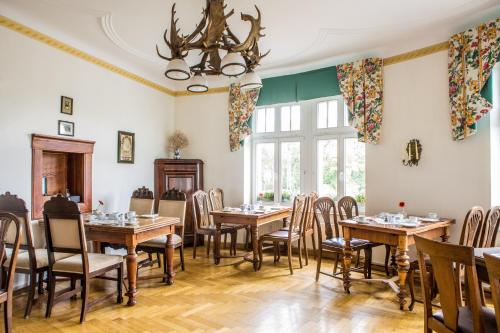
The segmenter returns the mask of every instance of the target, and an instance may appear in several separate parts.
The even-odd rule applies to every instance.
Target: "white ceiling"
[[[243,40],[249,29],[248,23],[240,21],[239,12],[255,15],[254,3],[262,10],[262,25],[266,27],[265,34],[260,43],[261,53],[271,49],[271,54],[263,60],[259,71],[264,76],[308,70],[334,64],[364,56],[380,56],[384,57],[447,40],[450,35],[486,19],[500,16],[500,0],[418,0],[414,1],[385,0],[226,0],[229,9],[235,8],[235,14],[229,20],[229,26]],[[155,44],[168,55],[162,36],[165,29],[170,26],[171,6],[176,1],[170,0],[0,0],[0,13],[78,48],[165,86],[183,90],[183,85],[175,85],[163,76],[166,63],[156,56]],[[206,0],[178,0],[177,7],[178,26],[184,34],[190,33],[201,18],[201,12]],[[228,84],[220,79],[211,82],[211,86]],[[187,61],[193,64],[192,58]]]

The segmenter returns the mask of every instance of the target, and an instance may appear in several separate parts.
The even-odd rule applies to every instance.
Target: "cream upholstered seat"
[[[123,262],[123,257],[119,255],[110,255],[94,253],[87,253],[89,265],[88,269],[90,273],[96,272],[104,268]],[[82,256],[79,254],[61,259],[56,261],[52,268],[54,272],[61,272],[76,273],[83,274],[82,266]]]
[[[47,249],[35,249],[36,264],[36,268],[40,268],[47,267],[49,263]],[[30,260],[28,251],[24,251],[19,253],[17,257],[17,268],[30,269]],[[56,261],[67,257],[72,256],[72,254],[56,252],[54,255]],[[10,263],[10,251],[7,251],[6,255],[6,259],[3,265],[4,267],[8,267]]]
[[[153,199],[131,198],[129,207],[129,211],[135,211],[137,215],[140,215],[153,214],[154,203],[154,199]]]
[[[141,246],[150,246],[160,248],[165,248],[165,247],[167,240],[167,236],[161,236],[156,238],[155,238],[143,243],[141,243]],[[176,234],[173,234],[173,244],[176,245],[182,243],[182,237]]]

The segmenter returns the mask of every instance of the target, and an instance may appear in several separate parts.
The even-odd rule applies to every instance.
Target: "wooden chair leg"
[[[288,262],[289,266],[290,274],[293,275],[292,258],[292,242],[287,242],[287,248],[288,258]],[[300,247],[299,250],[299,260],[301,260],[300,257],[301,259],[300,251]],[[300,244],[300,239],[299,241],[299,246]]]
[[[396,246],[391,246],[390,248],[391,256],[390,262],[391,260],[390,266],[392,271],[392,275],[395,276],[399,273],[397,271],[396,254],[397,250]]]
[[[31,313],[33,301],[34,301],[35,294],[36,292],[37,284],[36,280],[37,274],[33,269],[30,274],[29,289],[28,294],[27,305],[25,310],[24,319],[28,318]]]
[[[180,254],[181,270],[184,271],[185,271],[184,253],[184,245],[183,243],[180,247]]]
[[[156,254],[158,266],[158,268],[161,268],[161,264],[160,255],[158,251]]]
[[[300,268],[303,268],[302,259],[302,254],[301,243],[301,239],[299,239],[298,242],[298,250],[299,260],[299,264]],[[292,246],[290,243],[290,248],[291,250]]]
[[[317,261],[316,279],[316,282],[319,281],[319,277],[321,268],[322,254],[322,248],[320,247],[318,251],[319,253],[316,259]]]
[[[223,248],[226,249],[227,247],[227,243],[226,245],[227,241],[227,234],[224,234],[224,241]]]
[[[213,236],[209,235],[208,236],[208,237],[206,249],[206,256],[209,257],[211,244],[211,237]],[[215,236],[214,238],[214,244],[215,242]]]
[[[304,234],[302,238],[303,242],[303,248],[305,255],[305,266],[309,265],[308,264],[308,253],[307,248],[306,237]],[[299,242],[300,244],[300,239]]]
[[[337,252],[335,255],[333,270],[333,274],[335,274],[337,271],[339,258],[339,254]]]
[[[54,303],[55,293],[55,287],[56,281],[54,276],[49,272],[48,275],[48,289],[49,291],[47,304],[46,311],[46,318],[50,318],[52,309]]]
[[[80,319],[80,323],[84,323],[86,315],[88,308],[88,301],[90,289],[90,284],[88,279],[83,279],[82,282],[82,303]]]
[[[9,295],[6,302],[4,304],[4,324],[5,332],[7,333],[11,333],[12,331],[12,305],[13,301],[12,299],[12,295]]]
[[[118,304],[122,304],[123,302],[122,287],[123,273],[123,262],[117,270],[117,302]]]
[[[70,284],[71,290],[75,290],[76,286],[76,278],[71,278],[70,280]],[[72,300],[76,300],[77,299],[77,295],[76,294],[71,297]]]
[[[251,232],[250,227],[247,227],[246,230],[245,248],[246,251],[247,249],[248,251],[249,247]]]
[[[263,242],[260,238],[258,241],[258,249],[259,261],[258,270],[260,270],[262,265],[263,259]]]
[[[315,261],[317,259],[316,250],[316,241],[314,231],[311,236],[312,239],[313,253]]]
[[[389,244],[388,246],[386,243],[385,248],[386,250],[384,263],[385,271],[386,275],[389,276],[391,275],[389,269],[389,261],[391,252],[391,248]]]
[[[238,235],[237,230],[234,234],[234,241],[232,238],[233,244],[233,255],[235,255],[236,257],[237,252],[236,254],[237,246],[237,237]]]
[[[38,273],[38,294],[41,295],[44,293],[44,285],[43,287],[44,273],[46,272],[42,271]]]
[[[273,242],[273,249],[274,263],[278,262],[277,261],[277,252],[278,250],[276,242]]]
[[[355,267],[358,268],[360,264],[360,250],[357,250],[356,253],[356,262]]]
[[[196,259],[196,252],[197,248],[198,234],[196,233],[194,233],[193,246],[193,259]]]
[[[407,278],[409,286],[409,289],[411,301],[409,305],[409,311],[412,311],[414,307],[416,300],[415,301],[414,286],[414,269],[410,267],[409,271],[408,272]]]

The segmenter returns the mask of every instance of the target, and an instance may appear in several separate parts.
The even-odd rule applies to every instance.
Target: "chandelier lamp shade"
[[[263,83],[255,71],[260,64],[261,59],[268,55],[270,50],[263,54],[259,51],[258,41],[265,36],[262,32],[260,9],[256,5],[257,17],[241,13],[241,20],[250,23],[250,30],[246,38],[241,40],[232,32],[227,21],[234,13],[234,9],[226,13],[224,0],[206,0],[206,4],[201,21],[197,25],[193,32],[187,35],[181,34],[177,26],[178,21],[176,17],[175,2],[172,6],[170,28],[165,30],[163,38],[170,52],[170,56],[162,55],[157,44],[156,48],[159,58],[169,61],[165,74],[167,78],[178,81],[189,80],[187,90],[193,92],[204,92],[208,90],[208,86],[206,76],[215,76],[224,75],[228,77],[242,77],[241,84],[246,89],[261,87]],[[201,54],[195,64],[188,64],[184,59],[191,53]]]

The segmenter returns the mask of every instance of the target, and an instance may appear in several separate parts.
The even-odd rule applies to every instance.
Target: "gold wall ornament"
[[[419,140],[417,139],[412,139],[407,143],[403,153],[402,161],[403,165],[408,166],[418,166],[418,164],[421,158],[422,152],[422,145],[421,145]]]
[[[170,31],[166,29],[163,36],[164,40],[170,51],[170,57],[161,54],[157,44],[156,49],[158,56],[170,62],[165,73],[168,78],[175,80],[185,80],[194,75],[215,75],[238,76],[247,72],[253,72],[263,58],[271,51],[261,54],[259,49],[258,40],[266,35],[262,34],[261,13],[256,5],[257,17],[241,13],[242,21],[250,22],[251,27],[248,35],[243,42],[232,32],[226,20],[234,14],[234,8],[226,15],[224,0],[206,0],[206,6],[203,10],[203,16],[193,32],[188,35],[180,34],[180,29],[177,28],[178,18],[176,18],[175,2],[172,7],[171,16]],[[192,50],[200,51],[201,57],[199,63],[191,66],[186,66],[184,59]],[[188,67],[190,72],[188,76],[184,75]],[[224,58],[220,57],[225,54]]]

